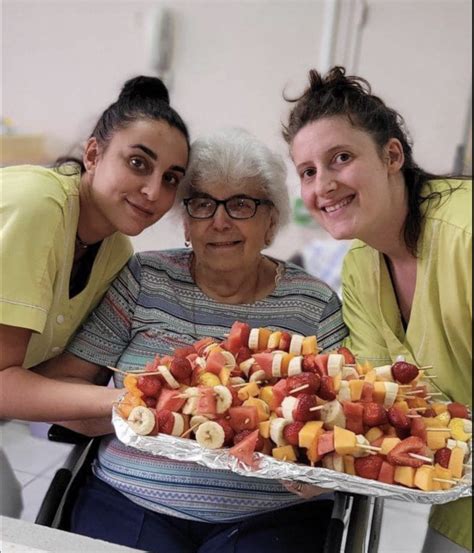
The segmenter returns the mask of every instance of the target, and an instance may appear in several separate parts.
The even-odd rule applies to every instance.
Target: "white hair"
[[[290,202],[288,190],[286,183],[287,171],[285,162],[281,156],[271,151],[267,146],[246,130],[241,128],[227,128],[197,139],[192,143],[189,164],[185,175],[178,188],[177,200],[181,202],[185,198],[196,194],[204,183],[222,183],[237,190],[250,181],[260,187],[264,199],[268,199],[274,204],[275,232],[289,221],[290,213]]]

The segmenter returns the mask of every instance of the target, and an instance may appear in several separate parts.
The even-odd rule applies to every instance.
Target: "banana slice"
[[[294,376],[303,372],[302,369],[302,364],[303,356],[296,356],[291,359],[288,366],[288,376]]]
[[[277,353],[273,355],[272,360],[272,376],[278,378],[282,376],[281,368],[282,362],[284,355],[286,355],[286,351],[285,353]]]
[[[198,428],[196,432],[196,440],[198,444],[205,448],[210,449],[216,449],[222,447],[224,443],[225,439],[225,435],[224,430],[221,425],[213,421],[209,421],[201,424]]]
[[[250,358],[240,363],[239,366],[240,370],[248,377],[251,368],[255,362],[255,358],[251,357]]]
[[[203,415],[196,415],[191,417],[190,423],[190,427],[194,428],[193,432],[196,433],[197,430],[200,425],[204,423],[209,421],[209,419]]]
[[[346,428],[346,418],[343,411],[343,407],[337,399],[324,404],[322,411],[321,412],[321,418],[324,423],[324,427],[328,430],[332,430],[336,426],[342,428]]]
[[[211,343],[205,347],[202,353],[207,358],[211,352],[212,351],[216,348],[218,347],[220,348],[219,344],[215,342],[213,342]]]
[[[153,412],[149,408],[142,406],[135,406],[131,411],[129,415],[127,420],[130,427],[136,434],[141,435],[147,435],[151,433],[155,425],[155,417]]]
[[[386,381],[393,382],[394,380],[391,369],[392,365],[385,365],[383,366],[375,367],[374,370],[376,374],[376,380],[381,381]]]
[[[301,355],[302,348],[304,337],[301,335],[297,334],[293,334],[291,338],[289,349],[289,353],[292,353],[297,355]]]
[[[176,412],[172,412],[172,414],[174,418],[174,422],[173,427],[171,433],[172,436],[176,436],[177,437],[182,435],[184,431],[185,425],[185,423],[184,418],[182,414]]]
[[[370,455],[370,451],[362,448],[355,448],[353,455],[355,457],[364,457]],[[361,445],[370,446],[370,443],[364,435],[360,434],[359,434],[357,435],[356,436],[356,440],[357,444]]]
[[[469,447],[467,443],[459,440],[455,440],[450,438],[447,441],[447,446],[449,449],[453,449],[456,447],[461,448],[464,452],[464,458],[468,457],[470,451]]]
[[[349,381],[343,380],[341,380],[340,387],[338,394],[338,399],[340,402],[345,401],[351,401],[351,389],[349,383]]]
[[[342,369],[342,378],[343,380],[347,380],[352,378],[357,379],[359,379],[359,375],[360,376],[358,372],[354,367],[344,366]]]
[[[231,352],[224,350],[220,353],[225,357],[226,361],[224,367],[228,369],[233,370],[236,366],[236,362],[235,358]]]
[[[384,404],[383,404],[386,409],[388,409],[393,406],[394,402],[395,402],[399,392],[399,387],[398,383],[394,382],[384,382],[385,386],[385,391]]]
[[[286,425],[290,422],[284,418],[278,418],[278,417],[270,420],[270,438],[278,447],[288,445],[287,441],[285,440],[283,432]]]
[[[342,373],[342,369],[344,365],[345,359],[342,354],[329,354],[328,359],[328,376],[334,377]]]
[[[201,358],[200,356],[195,359],[194,363],[198,366],[205,369],[207,366],[206,360],[202,357]]]
[[[259,382],[267,379],[267,375],[263,369],[259,369],[252,373],[249,378],[249,382]]]
[[[219,415],[227,411],[232,405],[233,397],[230,391],[227,387],[222,385],[214,386],[214,392],[216,395],[216,410]]]
[[[296,407],[298,403],[298,399],[292,396],[288,396],[283,399],[281,406],[283,418],[289,421],[294,421],[293,412]]]
[[[185,390],[184,394],[190,398],[186,402],[182,408],[182,413],[186,415],[194,415],[197,413],[197,409],[198,405],[200,393],[198,387],[189,387]]]
[[[252,328],[249,335],[248,346],[250,350],[258,350],[260,329],[258,328]]]
[[[325,454],[322,460],[322,464],[324,468],[329,468],[327,469],[335,470],[340,472],[344,472],[344,464],[343,457],[336,453]]]
[[[242,384],[246,384],[246,380],[241,377],[231,377],[229,381],[230,385],[235,386]]]
[[[180,388],[180,384],[179,383],[173,376],[170,371],[166,366],[162,365],[160,365],[157,370],[159,372],[166,382],[172,389],[176,389]]]

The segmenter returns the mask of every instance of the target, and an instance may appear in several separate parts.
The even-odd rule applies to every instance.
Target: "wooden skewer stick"
[[[433,366],[431,365],[425,365],[427,366],[423,366],[419,367],[419,370],[426,370],[433,369]]]
[[[436,396],[445,396],[445,394],[441,392],[429,392],[425,397],[425,399],[429,399]]]
[[[449,428],[431,427],[427,427],[426,430],[432,432],[440,432],[451,433],[451,431]]]
[[[406,417],[409,418],[422,418],[422,416],[418,414],[407,414]]]
[[[135,375],[137,373],[134,373],[122,370],[115,367],[110,366],[106,366],[109,370],[122,374],[126,375],[131,374],[131,375]]]
[[[309,384],[305,384],[293,389],[289,392],[290,394],[295,393],[296,393],[305,389],[309,388]]]
[[[470,469],[472,469],[472,464],[463,464],[463,467]]]
[[[432,464],[433,464],[433,459],[432,459],[429,457],[424,456],[413,453],[409,453],[408,455],[413,458],[416,459],[427,462],[427,463]]]
[[[422,378],[427,379],[435,379],[439,377],[436,375],[423,375]]]
[[[418,411],[425,411],[429,408],[425,407],[418,407],[416,408],[411,408],[411,410]]]
[[[426,392],[425,390],[417,389],[419,390],[407,391],[409,392],[404,392],[406,396],[421,394],[425,394]]]
[[[233,384],[232,387],[242,387],[247,385],[251,382],[245,382],[243,383],[237,384]],[[255,381],[256,384],[260,384],[263,382],[261,381]]]
[[[370,451],[374,451],[378,452],[382,450],[382,449],[383,448],[374,446],[362,444],[358,444],[355,446],[362,449],[366,449]]]
[[[319,405],[321,406],[317,406],[309,408],[309,411],[313,412],[316,411],[320,410],[324,408],[324,405]]]
[[[180,437],[184,437],[191,433],[192,432],[197,428],[199,427],[201,423],[198,423],[192,426],[182,434],[181,435]]]
[[[431,480],[444,483],[448,483],[454,485],[456,485],[458,482],[455,480],[448,479],[436,478],[435,477]]]

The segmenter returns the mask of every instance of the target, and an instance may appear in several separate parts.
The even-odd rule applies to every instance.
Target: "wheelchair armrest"
[[[55,442],[67,443],[72,444],[80,444],[88,442],[92,439],[91,438],[79,433],[61,426],[57,424],[52,424],[48,431],[48,440]]]

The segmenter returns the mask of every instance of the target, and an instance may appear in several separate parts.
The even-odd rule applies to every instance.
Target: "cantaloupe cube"
[[[250,397],[256,397],[258,396],[260,391],[259,386],[256,382],[250,382],[246,385],[239,389],[238,393],[237,393],[240,400],[243,401],[247,400]]]
[[[414,478],[416,469],[412,467],[406,466],[396,466],[394,474],[394,481],[405,486],[412,488],[414,487]]]
[[[408,403],[404,400],[399,400],[401,401],[397,401],[394,403],[394,407],[395,407],[404,413],[408,413],[409,409]]]
[[[454,447],[451,451],[450,459],[449,461],[448,468],[452,473],[453,478],[461,478],[463,474],[464,452],[462,448],[458,447]]]
[[[442,482],[437,482],[442,490],[447,490],[452,488],[453,484],[446,481],[452,480],[453,475],[449,468],[445,468],[440,465],[437,462],[434,466],[435,472],[434,478],[442,479],[443,480],[447,480]]]
[[[437,420],[442,426],[447,427],[448,427],[451,417],[450,412],[446,411],[436,415],[435,420]]]
[[[423,417],[423,421],[425,424],[426,428],[442,428],[448,426],[444,422],[437,417]]]
[[[424,491],[434,491],[434,486],[433,477],[435,474],[435,470],[433,466],[429,465],[423,465],[416,470],[414,480],[414,486]]]
[[[334,429],[334,446],[337,454],[342,455],[350,455],[354,453],[356,449],[357,439],[355,433],[349,430],[335,426]]]
[[[377,377],[375,370],[371,369],[369,369],[365,374],[364,380],[367,382],[374,384],[376,380],[376,375]]]
[[[342,378],[342,376],[340,373],[333,377],[333,384],[335,392],[338,393],[340,390]]]
[[[268,420],[259,423],[259,431],[260,435],[264,438],[269,438],[270,436],[270,420]]]
[[[283,446],[277,447],[272,449],[272,456],[276,459],[289,462],[293,462],[297,460],[296,451],[294,447],[290,445],[285,445],[287,446]]]
[[[308,336],[303,339],[302,348],[302,355],[314,354],[318,353],[318,349],[317,340],[316,336],[312,335],[313,336]]]
[[[308,448],[307,447],[306,453],[308,460],[312,466],[318,462],[322,459],[322,454],[321,456],[318,452],[318,447],[319,435],[313,439],[313,440]]]
[[[387,455],[397,444],[401,442],[401,440],[397,437],[385,437],[382,442],[380,454],[383,455]]]
[[[305,448],[309,448],[314,439],[318,436],[323,432],[323,421],[309,421],[302,427],[298,434],[299,447]]]
[[[428,447],[434,451],[446,447],[447,439],[450,438],[451,433],[450,433],[449,429],[445,430],[440,428],[432,431],[427,430],[427,443]]]
[[[232,369],[223,366],[219,373],[219,378],[222,384],[226,386],[229,382]]]
[[[255,397],[251,397],[243,402],[242,406],[249,407],[253,406],[257,409],[258,417],[260,422],[269,420],[270,412],[269,405],[261,399]]]
[[[374,383],[373,397],[373,401],[376,403],[382,404],[383,405],[385,398],[386,394],[386,390],[385,383],[386,382],[376,381]]]
[[[258,349],[261,351],[265,350],[267,347],[268,342],[269,338],[272,333],[271,329],[265,328],[261,328],[259,329],[258,340]]]
[[[438,415],[442,413],[447,412],[448,408],[446,403],[433,403],[432,402],[431,407],[435,412],[437,416]]]
[[[344,465],[344,472],[351,475],[356,476],[354,461],[354,457],[351,455],[346,455],[343,457]]]
[[[370,428],[365,435],[365,437],[369,442],[370,443],[377,440],[383,436],[384,435],[384,431],[379,427],[374,427]]]
[[[282,375],[287,376],[288,374],[288,369],[290,361],[297,355],[293,353],[288,353],[283,356],[281,364],[281,371]]]
[[[360,379],[358,380],[354,379],[349,381],[349,384],[351,396],[351,401],[355,402],[360,400],[362,395],[362,391],[364,384],[364,380]]]

